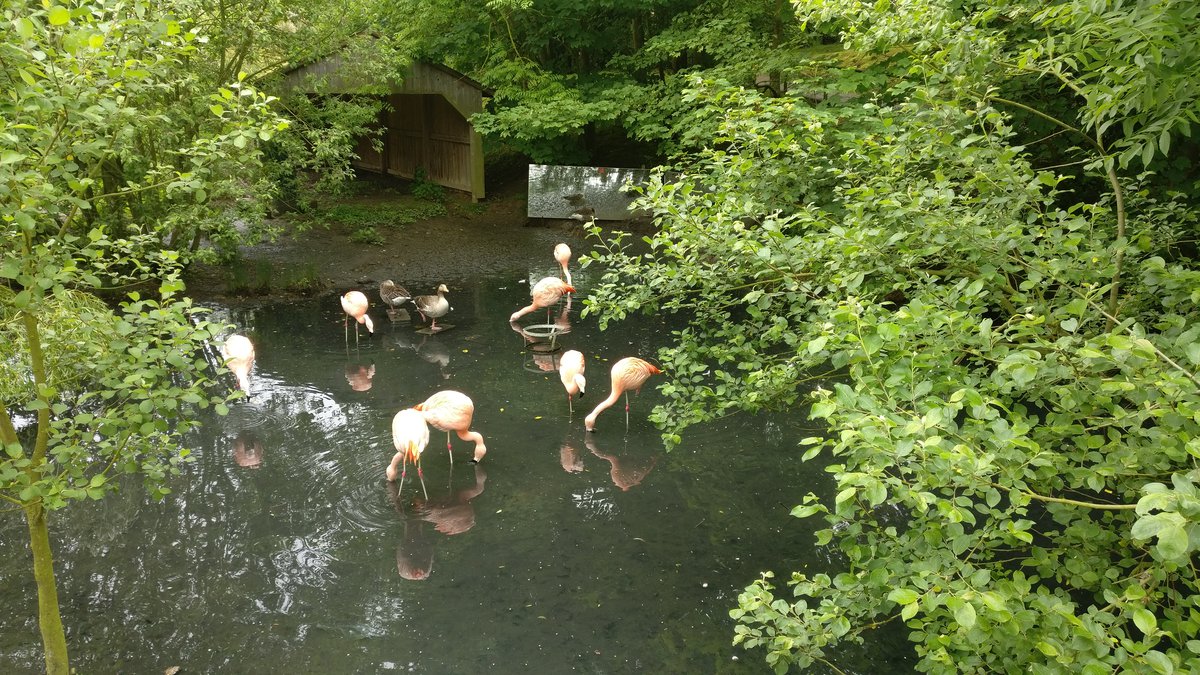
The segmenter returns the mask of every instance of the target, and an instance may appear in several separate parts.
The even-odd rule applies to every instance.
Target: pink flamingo
[[[554,249],[554,256],[556,260],[562,268],[563,274],[568,285],[572,284],[572,278],[568,268],[568,264],[571,257],[571,250],[567,244],[563,243],[558,243]]]
[[[452,465],[453,457],[451,450],[450,431],[455,431],[459,439],[473,441],[475,444],[473,462],[479,463],[488,452],[481,434],[469,430],[472,422],[474,409],[473,401],[466,395],[460,392],[451,390],[444,390],[436,393],[414,408],[423,413],[426,421],[435,428],[447,432],[447,449]]]
[[[388,482],[395,482],[397,464],[401,464],[401,480],[397,495],[402,489],[408,461],[413,461],[416,465],[423,492],[428,497],[423,481],[423,475],[420,463],[420,457],[429,440],[429,431],[424,415],[415,409],[403,409],[395,415],[392,422],[392,432],[394,445],[397,451],[385,471]]]
[[[573,397],[576,393],[581,399],[585,392],[586,381],[584,376],[585,366],[584,354],[576,350],[569,350],[562,355],[559,361],[559,373],[560,379],[567,393],[570,410],[573,414]]]
[[[575,288],[559,279],[554,277],[545,277],[534,286],[530,293],[532,300],[531,304],[510,315],[510,323],[527,314],[539,308],[547,308],[547,311],[561,299],[564,294],[574,292]],[[547,324],[550,318],[547,314]]]
[[[222,355],[227,365],[236,377],[240,389],[246,393],[250,394],[249,374],[255,359],[255,349],[253,343],[245,336],[238,334],[233,334],[226,339],[221,349]]]
[[[348,344],[348,318],[354,318],[356,322],[356,344],[357,346],[359,337],[357,324],[364,324],[373,335],[373,322],[367,313],[369,305],[367,297],[361,291],[349,291],[340,298],[342,308],[347,316],[344,320],[345,338]]]
[[[596,407],[585,419],[585,429],[589,432],[595,431],[595,422],[600,413],[613,405],[621,395],[625,393],[626,409],[626,421],[628,429],[628,413],[629,409],[628,390],[638,391],[651,375],[663,373],[656,366],[642,359],[635,357],[627,357],[618,361],[612,366],[611,373],[612,390],[609,397],[599,403]]]

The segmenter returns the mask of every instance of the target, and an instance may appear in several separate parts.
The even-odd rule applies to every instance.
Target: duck
[[[596,219],[595,216],[595,209],[590,206],[585,206],[575,210],[569,217],[580,222],[587,223],[594,223]]]
[[[379,290],[380,296],[384,303],[393,309],[398,309],[405,303],[411,300],[412,296],[404,287],[396,285],[391,279],[383,281],[380,285]]]
[[[443,295],[449,291],[445,284],[440,284],[436,290],[436,295],[421,295],[411,299],[424,320],[428,318],[431,322],[430,329],[435,332],[440,330],[436,325],[436,319],[446,315],[451,309],[448,301]]]

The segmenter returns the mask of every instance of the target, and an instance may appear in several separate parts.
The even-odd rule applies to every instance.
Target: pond
[[[654,378],[631,401],[628,429],[620,402],[600,416],[596,434],[584,433],[583,417],[609,393],[608,368],[624,355],[653,356],[670,327],[642,316],[600,333],[593,318],[579,318],[580,300],[556,308],[549,321],[571,326],[554,347],[583,350],[588,360],[588,392],[571,413],[550,354],[508,325],[508,315],[528,301],[528,282],[555,271],[548,253],[545,266],[529,273],[447,281],[453,310],[440,322],[454,327],[437,334],[421,335],[419,317],[389,319],[369,289],[376,334],[344,337],[343,316],[336,295],[244,309],[214,306],[216,316],[234,323],[258,345],[250,395],[222,418],[210,414],[189,441],[195,455],[165,502],[151,502],[135,483],[101,502],[76,505],[56,515],[52,528],[62,608],[74,664],[81,673],[153,673],[178,664],[183,672],[654,673],[764,672],[763,654],[732,647],[733,623],[728,614],[741,590],[764,570],[837,571],[839,560],[813,543],[818,522],[788,516],[810,489],[826,496],[831,484],[821,465],[800,463],[797,439],[817,432],[801,416],[742,416],[691,430],[669,454],[646,416],[658,399]],[[391,416],[442,389],[459,389],[475,399],[474,429],[484,435],[489,451],[482,464],[472,465],[470,443],[453,438],[453,465],[444,450],[445,434],[434,430],[422,461],[427,500],[411,467],[401,494],[383,475],[392,454]],[[25,530],[19,517],[0,520],[3,596],[0,620],[0,672],[36,672],[42,667]],[[911,672],[910,650],[893,636],[877,637],[835,657],[845,673]],[[526,325],[548,321],[540,310],[523,318]],[[575,277],[583,293],[587,271]]]

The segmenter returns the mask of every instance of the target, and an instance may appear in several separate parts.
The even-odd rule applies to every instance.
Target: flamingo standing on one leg
[[[584,355],[576,350],[569,350],[562,355],[559,362],[559,371],[560,379],[567,392],[570,410],[573,414],[573,397],[576,393],[580,398],[584,397],[586,382],[584,375],[585,367]]]
[[[388,482],[395,482],[397,463],[401,464],[401,481],[397,494],[402,490],[408,460],[414,461],[417,467],[418,474],[426,500],[428,495],[423,482],[423,474],[420,463],[420,457],[429,440],[429,430],[423,414],[412,408],[402,410],[395,415],[392,422],[392,432],[394,445],[397,451],[385,471]]]
[[[611,373],[612,390],[609,397],[599,403],[596,407],[585,419],[585,429],[589,432],[595,431],[595,422],[600,413],[613,405],[621,395],[625,393],[626,407],[626,421],[628,429],[628,413],[629,409],[628,390],[638,391],[650,376],[654,374],[660,374],[662,371],[652,364],[642,359],[635,357],[627,357],[618,361],[612,366]]]
[[[444,390],[436,393],[414,408],[422,412],[426,421],[434,427],[447,433],[447,449],[452,464],[454,459],[451,452],[450,431],[454,430],[460,439],[472,441],[476,444],[472,462],[479,463],[488,452],[481,433],[470,431],[474,408],[473,401],[466,395],[458,391]]]
[[[348,344],[348,318],[354,318],[356,322],[356,347],[359,341],[357,324],[364,324],[373,335],[373,322],[367,313],[369,305],[367,297],[361,291],[349,291],[340,298],[342,308],[347,316],[344,320],[344,326],[345,338]]]
[[[571,274],[568,268],[568,264],[571,257],[571,250],[567,244],[563,243],[558,243],[554,249],[554,257],[561,267],[567,284],[569,285],[573,283]]]
[[[532,288],[530,293],[532,300],[531,304],[510,315],[510,323],[527,314],[539,308],[546,308],[549,314],[549,309],[559,301],[565,293],[574,293],[575,288],[559,279],[554,277],[545,277]],[[549,315],[547,316],[547,323],[549,323]]]
[[[440,284],[436,290],[436,295],[423,295],[412,298],[413,302],[423,319],[428,318],[431,322],[430,330],[437,333],[436,319],[446,315],[451,309],[448,301],[443,295],[449,291],[445,284]]]

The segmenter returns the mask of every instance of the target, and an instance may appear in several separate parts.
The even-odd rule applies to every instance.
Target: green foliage
[[[396,34],[424,58],[444,62],[474,76],[494,91],[486,110],[471,117],[475,129],[539,162],[580,164],[605,153],[601,138],[615,131],[644,142],[663,156],[679,148],[678,137],[692,135],[688,107],[677,99],[690,76],[699,74],[749,85],[764,76],[778,93],[787,87],[785,72],[796,67],[796,51],[810,42],[793,19],[790,3],[659,0],[651,2],[504,2],[478,3],[442,0],[435,2],[399,2],[384,19],[384,32]]]
[[[446,215],[448,211],[444,204],[418,200],[401,199],[396,203],[342,203],[316,209],[302,219],[310,223],[338,224],[358,229],[365,227],[399,227],[416,222]]]
[[[352,242],[372,245],[381,246],[385,243],[384,239],[373,226],[367,225],[356,228],[348,237]]]
[[[269,111],[271,100],[247,86],[243,76],[205,86],[187,73],[187,63],[198,55],[199,36],[185,17],[173,12],[174,7],[136,2],[117,5],[88,5],[72,11],[56,6],[30,14],[11,8],[5,10],[0,55],[6,66],[0,74],[0,88],[9,93],[0,103],[0,136],[4,153],[0,168],[0,185],[24,185],[20,201],[8,192],[6,215],[23,228],[31,226],[39,237],[53,233],[81,235],[97,225],[120,237],[144,237],[143,244],[154,247],[165,245],[187,252],[194,251],[205,235],[240,220],[255,222],[259,200],[245,198],[263,187],[253,182],[254,156],[245,152],[287,125]]]
[[[802,440],[806,460],[826,453],[837,489],[831,503],[810,495],[792,513],[828,520],[816,541],[841,557],[845,571],[829,575],[792,574],[783,593],[767,574],[739,597],[735,642],[763,650],[776,673],[829,660],[831,646],[858,640],[882,622],[904,624],[924,672],[1192,672],[1200,668],[1195,602],[1200,586],[1191,558],[1200,544],[1195,462],[1200,456],[1200,267],[1194,258],[1197,214],[1178,198],[1118,173],[1122,158],[1141,157],[1151,139],[1142,128],[1179,129],[1193,113],[1139,97],[1122,103],[1125,114],[1098,143],[1086,142],[1093,177],[1109,191],[1093,201],[1076,199],[1060,175],[1033,167],[1009,124],[1013,103],[988,94],[991,78],[1025,75],[999,66],[1010,44],[1028,50],[1023,34],[990,9],[965,21],[954,6],[928,1],[899,12],[834,13],[860,3],[824,3],[829,12],[861,46],[911,48],[916,77],[873,102],[771,98],[726,85],[698,87],[688,94],[716,134],[680,162],[680,178],[650,181],[637,205],[653,213],[657,230],[641,242],[593,230],[604,275],[584,309],[605,324],[639,311],[679,313],[690,319],[658,356],[672,379],[659,387],[667,401],[652,413],[669,443],[679,443],[686,426],[741,411],[810,405],[810,416],[829,423],[829,436]],[[1099,121],[1085,95],[1078,118],[1084,132]],[[1095,89],[1121,70],[1099,69]],[[1190,22],[1189,9],[1166,18]],[[1193,82],[1197,70],[1171,72]],[[1039,19],[1027,35],[1049,26]]]
[[[445,200],[445,192],[442,186],[427,179],[427,171],[422,168],[418,167],[414,174],[410,191],[413,196],[423,200],[440,203]]]
[[[181,438],[195,423],[195,410],[212,406],[223,413],[229,394],[213,392],[205,350],[223,326],[210,323],[181,293],[180,271],[205,237],[232,248],[243,230],[253,232],[262,209],[258,148],[288,125],[271,111],[273,100],[248,85],[245,74],[236,67],[220,82],[200,77],[194,69],[206,44],[188,13],[198,8],[190,2],[7,4],[0,25],[0,167],[0,444],[0,498],[23,513],[28,522],[48,672],[68,672],[66,645],[56,599],[46,514],[77,500],[95,500],[117,487],[122,474],[138,474],[154,497],[169,493],[165,481],[189,455]],[[88,294],[119,289],[126,293],[115,309]]]

